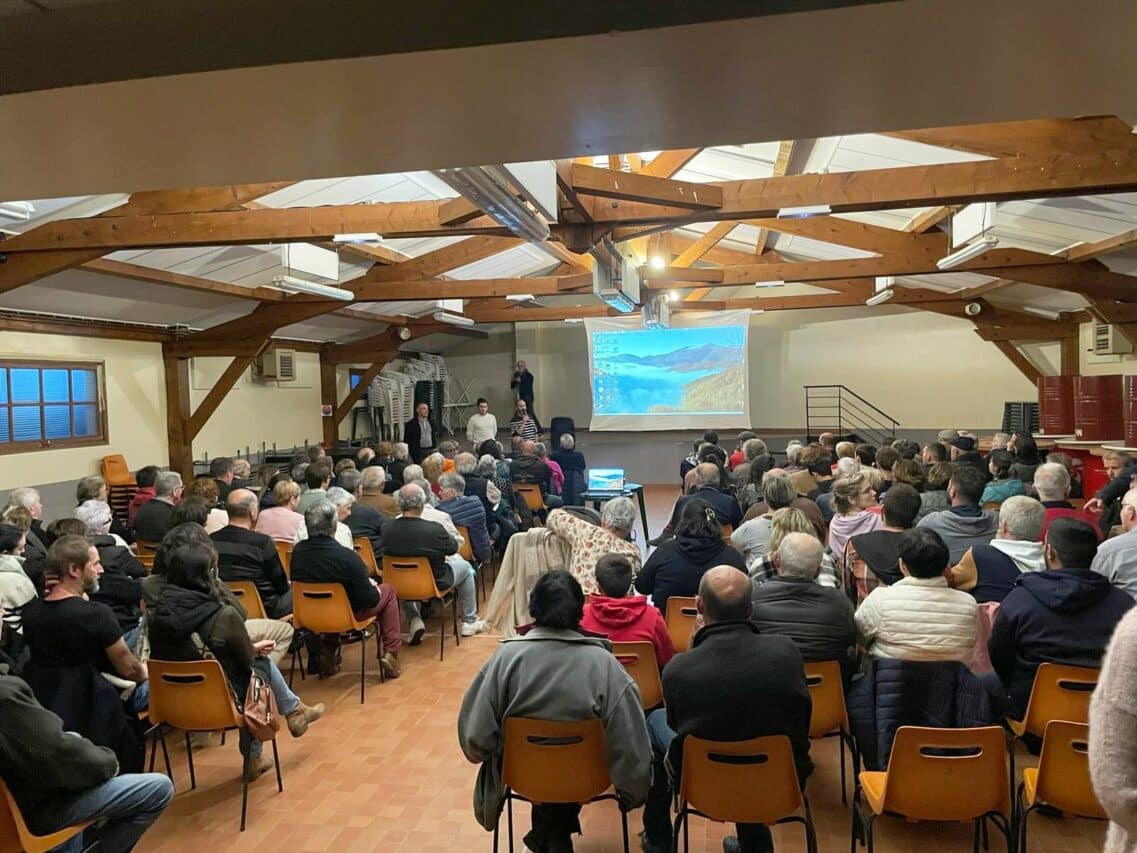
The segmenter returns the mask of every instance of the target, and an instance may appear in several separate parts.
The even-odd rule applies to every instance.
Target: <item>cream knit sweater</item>
[[[1089,762],[1095,791],[1101,804],[1111,820],[1104,853],[1137,853],[1137,608],[1134,608],[1117,626],[1105,658],[1099,683],[1092,697],[1090,717]]]

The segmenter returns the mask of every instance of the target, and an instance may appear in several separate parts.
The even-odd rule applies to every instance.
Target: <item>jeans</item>
[[[454,578],[454,584],[462,621],[468,623],[477,622],[477,608],[474,569],[463,557],[452,556],[446,559],[452,570]]]
[[[302,703],[289,687],[275,661],[268,657],[269,670],[268,686],[273,692],[279,714],[285,716],[299,708]],[[239,737],[239,745],[243,755],[247,749],[255,757],[259,757],[262,751],[263,744],[249,735],[247,729],[241,729]]]
[[[652,784],[644,809],[644,828],[650,842],[656,846],[669,848],[673,829],[670,815],[671,787],[663,760],[677,734],[667,724],[666,710],[658,709],[647,715],[647,727],[654,754]],[[742,853],[771,853],[774,849],[769,828],[761,824],[736,824],[737,836]]]
[[[59,798],[49,807],[45,805],[42,811],[51,815],[50,821],[34,824],[31,828],[38,834],[48,834],[70,825],[92,819],[105,819],[106,823],[99,832],[101,847],[105,853],[124,853],[133,849],[141,836],[157,819],[168,805],[173,795],[173,784],[164,774],[146,773],[118,776],[76,796]],[[69,853],[83,851],[82,832],[55,850]]]

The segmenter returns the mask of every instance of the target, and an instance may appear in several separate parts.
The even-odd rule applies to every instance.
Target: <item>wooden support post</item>
[[[190,481],[193,476],[192,442],[186,431],[190,417],[189,359],[164,354],[164,372],[167,408],[167,430],[169,461],[170,468],[180,473],[185,481]]]
[[[1038,379],[1041,375],[1040,371],[1025,357],[1014,343],[1004,340],[991,341],[1003,354],[1032,384],[1036,384]]]
[[[394,352],[378,354],[383,357],[372,363],[361,376],[356,386],[350,390],[345,399],[337,406],[334,418],[337,427],[347,416],[355,405],[362,397],[373,380],[393,356]]]
[[[1062,338],[1059,342],[1060,346],[1060,375],[1080,375],[1080,341],[1078,336]]]
[[[338,428],[339,422],[334,415],[337,403],[336,365],[321,352],[320,357],[320,370],[321,404],[325,407],[331,406],[332,415],[322,415],[322,424],[323,446],[329,451],[336,446],[338,439]]]

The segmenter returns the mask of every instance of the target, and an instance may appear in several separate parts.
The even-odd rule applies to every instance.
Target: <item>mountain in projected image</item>
[[[613,360],[619,362],[629,362],[667,368],[683,372],[721,368],[723,366],[740,362],[742,358],[742,347],[730,347],[713,344],[703,344],[695,346],[685,346],[670,352],[646,356],[640,356],[630,353],[623,353],[615,356]]]

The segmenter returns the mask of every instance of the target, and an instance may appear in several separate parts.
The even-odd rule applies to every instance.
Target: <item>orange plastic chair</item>
[[[835,661],[806,662],[804,667],[807,685],[812,699],[812,711],[809,735],[812,740],[837,736],[840,746],[841,784],[842,803],[847,804],[846,788],[845,749],[847,745],[852,756],[855,779],[860,771],[859,753],[851,734],[844,694],[843,678],[839,662]]]
[[[369,576],[379,579],[381,579],[382,575],[372,543],[369,537],[355,537],[353,540],[355,550],[368,570]]]
[[[677,652],[685,652],[689,647],[697,616],[696,598],[692,596],[670,596],[667,600],[665,621],[674,646]]]
[[[975,848],[989,818],[1004,835],[1011,849],[1011,806],[1005,736],[1000,726],[958,729],[949,729],[903,726],[897,730],[886,771],[861,771],[853,800],[853,845],[858,819],[863,826],[868,853],[873,851],[872,824],[876,817],[885,813],[898,815],[911,822],[924,821],[974,822]],[[861,799],[869,807],[867,816],[861,807]]]
[[[274,544],[286,576],[291,579],[290,567],[291,557],[294,545],[293,543],[276,540]]]
[[[152,772],[159,741],[169,769],[169,756],[165,736],[165,726],[183,730],[185,737],[192,789],[197,787],[190,738],[191,732],[236,729],[245,728],[244,718],[234,702],[234,697],[220,663],[213,659],[190,661],[164,661],[151,658],[148,662],[150,689],[148,716],[154,732],[150,765]],[[248,796],[248,773],[251,754],[245,754],[242,775],[241,831],[245,830]],[[272,744],[278,791],[284,791],[275,737]]]
[[[66,842],[83,831],[95,821],[88,821],[72,825],[51,834],[39,836],[34,834],[27,825],[15,800],[5,782],[0,778],[0,791],[3,795],[0,804],[0,850],[4,853],[24,851],[28,853],[44,853]]]
[[[256,585],[251,581],[245,580],[225,581],[228,588],[244,607],[247,619],[269,619]]]
[[[1076,510],[1083,510],[1084,506],[1088,499],[1084,498],[1068,498],[1067,501],[1072,508]]]
[[[529,509],[534,513],[545,512],[547,508],[538,484],[524,483],[513,483],[513,489],[515,493],[522,495]]]
[[[1046,727],[1038,768],[1024,768],[1022,781],[1018,787],[1016,802],[1019,832],[1019,850],[1027,850],[1027,823],[1030,813],[1043,804],[1059,809],[1065,815],[1097,819],[1104,819],[1108,817],[1099,802],[1093,788],[1088,765],[1088,725],[1064,721],[1051,721]]]
[[[987,501],[982,504],[983,509],[999,510],[1001,506],[1002,501]]]
[[[152,552],[140,553],[137,556],[138,561],[146,568],[147,574],[151,574],[154,566],[156,554]]]
[[[152,555],[156,554],[160,543],[135,539],[135,543],[136,552],[140,559],[144,555]]]
[[[663,704],[662,686],[658,662],[653,645],[645,640],[635,642],[612,642],[612,651],[617,660],[621,664],[636,683],[640,693],[642,707],[645,711],[659,706]]]
[[[679,806],[675,822],[672,849],[677,852],[680,828],[683,834],[684,849],[689,850],[689,815],[694,814],[714,821],[768,825],[792,822],[802,823],[805,829],[807,851],[817,853],[817,841],[808,800],[802,791],[793,760],[792,746],[787,735],[775,735],[740,741],[720,742],[689,736],[683,741],[682,767],[678,794]]]
[[[440,591],[436,584],[429,559],[422,556],[409,557],[389,555],[383,555],[383,573],[385,581],[394,587],[400,602],[407,601],[423,602],[437,600],[441,603],[443,609],[440,625],[440,661],[444,659],[445,633],[445,609],[450,606],[453,617],[453,629],[456,645],[460,645],[456,600],[456,595],[453,587]]]
[[[319,635],[333,635],[343,638],[344,634],[358,635],[362,644],[361,653],[360,689],[361,705],[365,702],[366,649],[367,629],[375,623],[376,617],[370,617],[362,621],[356,620],[344,587],[338,583],[314,583],[292,582],[293,602],[293,625],[296,630],[307,630]],[[291,684],[299,652],[299,644],[293,646],[289,677]],[[380,665],[380,683],[384,681],[383,671]]]
[[[101,473],[108,486],[118,486],[137,485],[136,479],[126,462],[125,457],[121,454],[115,454],[102,457],[101,464]]]
[[[1052,663],[1043,663],[1038,668],[1024,717],[1021,721],[1007,718],[1006,722],[1012,733],[1010,744],[1010,778],[1015,779],[1015,752],[1018,742],[1027,734],[1042,738],[1045,734],[1047,725],[1054,719],[1078,723],[1088,723],[1090,698],[1098,680],[1100,670]]]
[[[457,531],[462,538],[462,543],[458,550],[458,554],[473,565],[477,563],[472,550],[469,531],[466,525],[456,526]]]
[[[721,524],[721,531],[722,539],[729,545],[731,541],[731,537],[734,531],[732,524]]]
[[[606,799],[617,799],[616,794],[607,792],[611,785],[603,724],[597,717],[579,722],[551,721],[511,716],[505,720],[502,766],[502,782],[508,818],[509,850],[514,851],[512,801],[516,799],[538,804],[569,803],[587,804]],[[621,807],[624,853],[629,852],[629,837],[626,811]],[[493,850],[497,852],[499,826],[495,824]]]

